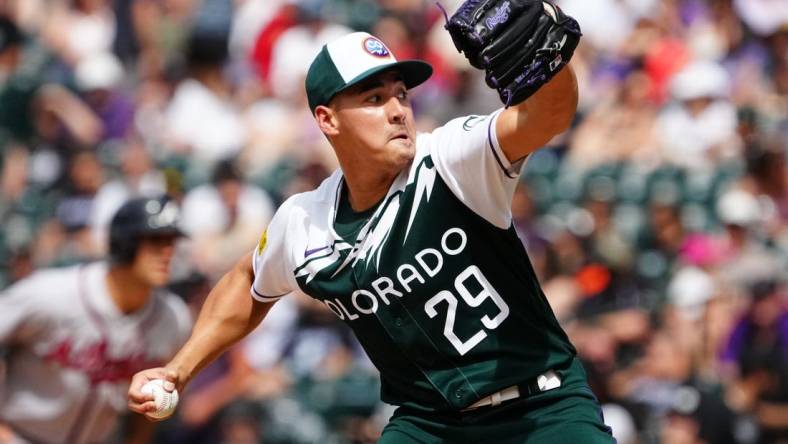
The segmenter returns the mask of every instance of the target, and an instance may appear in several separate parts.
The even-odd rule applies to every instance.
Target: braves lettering
[[[107,344],[104,340],[84,347],[76,348],[71,339],[65,339],[52,348],[44,357],[44,359],[56,363],[65,368],[77,370],[85,374],[93,384],[104,382],[112,383],[130,380],[135,373],[147,368],[157,367],[163,364],[159,361],[146,359],[143,352],[139,351],[118,359],[109,357],[107,353]]]

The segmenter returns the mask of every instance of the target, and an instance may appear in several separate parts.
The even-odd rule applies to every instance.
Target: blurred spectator
[[[675,272],[668,286],[668,303],[676,310],[681,321],[694,324],[701,320],[704,314],[707,302],[715,296],[716,286],[711,276],[702,270],[694,267],[684,267]],[[680,337],[698,339],[692,335],[677,335]],[[686,331],[688,333],[694,330]]]
[[[246,174],[258,177],[264,176],[288,163],[319,163],[324,165],[324,169],[333,170],[336,166],[336,162],[333,158],[333,152],[322,134],[303,127],[312,116],[310,112],[277,99],[269,98],[258,101],[248,109],[245,116],[250,128],[250,140],[242,153],[238,156]]]
[[[739,189],[732,189],[723,194],[717,204],[717,210],[720,220],[724,225],[724,231],[720,239],[721,260],[718,266],[721,273],[727,281],[740,287],[745,287],[758,280],[768,277],[776,277],[785,274],[785,256],[782,257],[759,240],[760,230],[764,223],[763,213],[760,202],[749,192]]]
[[[297,23],[298,15],[298,7],[292,2],[281,0],[274,2],[252,0],[239,10],[240,15],[254,14],[256,12],[246,12],[250,10],[262,9],[258,14],[268,14],[268,20],[258,20],[259,32],[255,34],[248,34],[240,31],[244,26],[245,19],[234,22],[237,23],[230,41],[239,41],[238,46],[245,47],[245,41],[250,35],[254,36],[253,46],[244,53],[251,58],[252,63],[264,82],[266,89],[270,89],[269,80],[273,47],[282,33]],[[264,4],[265,8],[258,8]],[[277,7],[271,7],[277,4]]]
[[[136,69],[140,78],[144,79],[160,75],[167,70],[173,70],[184,62],[186,45],[195,8],[202,3],[190,0],[170,0],[166,1],[148,0],[136,0],[129,5],[130,11],[124,11],[122,5],[117,6],[120,13],[118,27],[118,38],[125,39],[132,39],[139,45],[139,53],[135,60]],[[124,16],[130,14],[130,19]],[[124,55],[121,51],[120,56]]]
[[[580,0],[561,0],[560,5],[569,14],[576,18],[583,26],[583,32],[589,42],[599,49],[613,51],[619,47],[630,34],[637,20],[642,17],[646,16],[654,10],[658,2],[651,0],[607,0],[591,3]]]
[[[740,412],[748,412],[753,414],[760,426],[761,434],[758,443],[779,443],[788,439],[788,360],[788,305],[786,301],[785,284],[774,280],[765,280],[754,283],[750,288],[752,301],[746,311],[733,328],[728,342],[721,354],[721,358],[728,371],[726,375],[732,380],[726,394],[730,405]]]
[[[655,196],[649,206],[649,225],[641,232],[641,236],[638,240],[638,254],[635,265],[636,272],[644,282],[655,286],[659,291],[663,291],[666,284],[665,280],[668,276],[675,261],[679,255],[688,233],[681,220],[679,212],[673,201],[674,197],[666,195],[662,196]]]
[[[601,164],[607,164],[630,160],[643,162],[652,166],[658,161],[656,124],[657,108],[647,95],[650,87],[650,79],[640,70],[631,72],[616,89],[616,94],[593,108],[592,113],[585,118],[573,134],[567,161],[575,170],[582,171],[590,169]]]
[[[788,6],[783,2],[776,0],[733,0],[737,12],[745,23],[754,31],[758,34],[763,35],[768,35],[778,30],[779,26],[784,26],[788,21]]]
[[[776,93],[783,99],[788,92],[788,61],[786,61],[784,56],[788,42],[788,32],[784,20],[782,28],[773,34],[768,41],[770,47],[772,66],[772,75],[774,79],[774,88]],[[779,112],[774,116],[778,119],[780,119],[781,114]],[[784,124],[782,130],[785,131]]]
[[[167,184],[164,172],[157,168],[143,141],[136,137],[129,137],[119,149],[120,163],[118,175],[105,182],[98,190],[94,199],[90,219],[90,223],[94,238],[100,251],[106,251],[106,246],[101,240],[105,238],[105,234],[112,214],[127,200],[133,197],[153,196],[163,194],[167,191]]]
[[[530,190],[523,182],[515,190],[512,205],[512,223],[525,248],[526,248],[537,276],[544,277],[547,257],[546,252],[548,242],[542,234],[536,224],[537,212]]]
[[[594,189],[584,203],[585,208],[593,220],[593,227],[586,239],[587,247],[595,259],[600,260],[618,272],[626,272],[631,269],[634,255],[629,244],[614,224],[612,196],[598,193],[594,196]]]
[[[297,328],[289,338],[284,348],[283,359],[296,377],[312,377],[318,379],[337,379],[347,372],[354,363],[354,356],[364,356],[363,352],[357,342],[352,337],[351,331],[332,314],[323,304],[302,296],[299,300],[299,315]]]
[[[748,148],[747,157],[747,175],[742,178],[741,188],[752,192],[758,198],[763,210],[764,227],[770,236],[783,245],[787,245],[788,239],[788,165],[786,165],[786,153],[783,146],[776,142],[771,142],[764,144],[755,142]]]
[[[305,96],[303,86],[307,71],[312,60],[325,43],[351,32],[347,27],[326,21],[321,13],[327,0],[296,0],[295,4],[297,9],[297,24],[283,32],[279,37],[273,47],[271,59],[270,76],[271,91],[278,99],[292,100]]]
[[[732,418],[731,412],[717,399],[699,391],[692,387],[685,386],[680,388],[674,397],[673,403],[662,420],[659,435],[661,444],[701,444],[708,443],[731,444],[735,442],[735,432],[730,422]]]
[[[55,216],[65,233],[64,244],[59,247],[61,253],[53,260],[58,264],[65,264],[99,258],[98,248],[91,233],[90,220],[96,195],[103,182],[103,172],[102,167],[94,152],[90,151],[80,151],[73,156],[69,163],[67,176],[64,191],[55,210]]]
[[[0,15],[0,34],[3,38],[0,44],[0,101],[4,106],[0,107],[0,140],[9,139],[20,142],[29,143],[39,136],[47,142],[52,142],[64,136],[58,132],[65,130],[69,139],[79,144],[89,145],[97,141],[101,131],[100,122],[87,106],[62,85],[47,83],[46,72],[49,62],[46,51],[34,43],[23,49],[23,36],[14,22],[8,18]]]
[[[232,21],[230,35],[230,53],[237,57],[243,59],[251,56],[255,47],[256,42],[262,30],[271,24],[276,19],[280,12],[283,4],[288,3],[284,0],[245,0],[235,9]]]
[[[754,155],[751,165],[751,169],[749,178],[755,182],[756,192],[761,196],[766,196],[772,203],[777,218],[784,223],[788,221],[788,178],[785,152],[781,152],[779,145],[775,145],[773,148],[764,150]]]
[[[231,266],[237,256],[252,249],[259,237],[260,230],[266,226],[273,214],[273,202],[263,190],[245,183],[233,161],[226,161],[218,164],[213,173],[212,183],[198,186],[187,193],[183,201],[184,229],[192,238],[195,264],[206,274],[215,277]]]
[[[669,427],[655,427],[654,433],[661,435],[659,442],[667,444],[676,442],[699,443],[703,442],[724,444],[734,443],[733,414],[714,392],[712,387],[705,387],[702,381],[697,380],[690,350],[680,344],[670,332],[662,331],[654,335],[642,359],[616,375],[610,382],[615,395],[646,408],[643,420],[655,424],[668,421]],[[675,420],[676,415],[690,421],[685,422]]]
[[[61,59],[71,66],[75,66],[84,59],[95,54],[110,51],[114,37],[116,28],[114,14],[107,0],[67,0],[50,3],[46,25],[42,28],[43,36],[49,47],[55,51]]]
[[[103,128],[102,140],[114,140],[121,139],[129,135],[133,123],[134,109],[131,100],[119,90],[123,79],[123,68],[117,58],[110,53],[96,53],[85,57],[76,67],[74,72],[76,85],[81,92],[86,103],[101,120]]]
[[[239,110],[233,102],[233,87],[225,76],[223,68],[228,56],[227,39],[226,35],[204,34],[193,32],[190,37],[187,52],[187,63],[190,75],[177,86],[171,102],[165,111],[166,129],[171,137],[169,149],[178,154],[194,156],[195,159],[211,164],[236,154],[247,140],[248,135]]]
[[[706,169],[711,168],[739,154],[740,147],[736,132],[737,120],[735,106],[726,99],[730,89],[728,75],[720,65],[710,61],[695,61],[676,74],[671,83],[670,92],[676,103],[670,105],[661,112],[657,122],[659,144],[664,159],[671,164],[693,169]]]
[[[20,60],[21,54],[21,45],[23,41],[23,37],[17,26],[8,17],[0,16],[0,35],[2,35],[2,39],[0,39],[0,85],[4,85],[11,74],[13,74]]]
[[[676,270],[667,287],[668,300],[663,312],[661,321],[664,328],[672,333],[680,346],[692,352],[697,377],[709,383],[719,382],[717,353],[725,340],[733,322],[734,310],[731,303],[732,291],[725,292],[718,279],[702,269],[692,266],[687,266]]]

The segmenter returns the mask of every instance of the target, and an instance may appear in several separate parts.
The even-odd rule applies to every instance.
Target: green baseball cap
[[[432,75],[432,67],[426,62],[419,60],[397,61],[393,54],[379,39],[365,32],[355,32],[342,37],[323,46],[321,50],[310,65],[305,82],[306,91],[310,108],[313,114],[317,106],[327,104],[338,93],[380,72],[393,69],[400,73],[407,88],[412,88],[426,81]]]

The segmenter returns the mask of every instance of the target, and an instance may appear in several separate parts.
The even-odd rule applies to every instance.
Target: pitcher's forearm
[[[576,76],[571,64],[568,64],[526,102],[526,106],[530,108],[531,112],[538,115],[538,119],[554,133],[564,132],[570,126],[578,104],[578,88]]]
[[[166,367],[177,372],[180,389],[184,386],[197,374],[231,346],[245,336],[239,328],[234,332],[228,331],[234,328],[231,324],[217,322],[212,325],[204,322],[199,330],[195,329],[190,338]]]
[[[259,302],[253,299],[249,293],[253,280],[250,255],[246,255],[237,262],[233,269],[224,275],[209,294],[201,310],[189,339],[166,367],[178,371],[179,383],[184,385],[189,381],[201,370],[234,344],[242,339],[257,327],[273,304]]]

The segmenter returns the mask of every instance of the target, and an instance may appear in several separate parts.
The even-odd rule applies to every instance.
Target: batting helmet
[[[156,235],[168,235],[183,236],[182,232],[177,225],[179,213],[179,209],[176,203],[166,196],[152,198],[138,198],[130,200],[123,204],[112,218],[110,225],[109,247],[110,257],[115,263],[127,263],[133,261],[140,239],[145,236]]]

